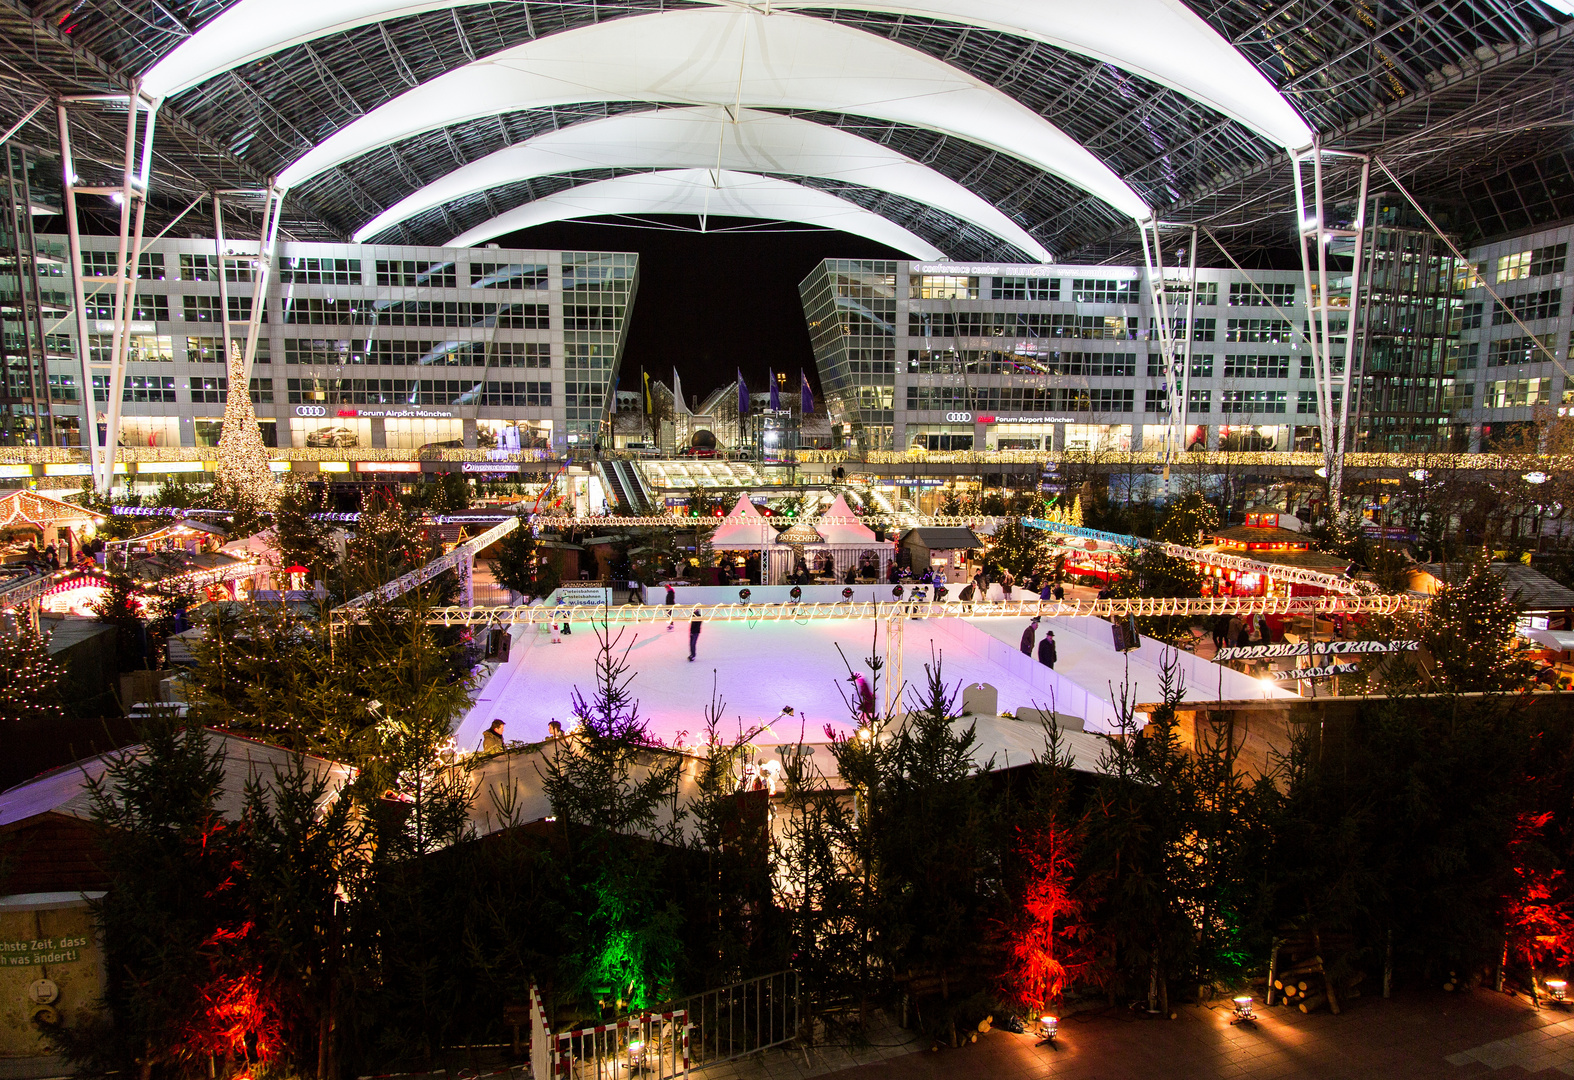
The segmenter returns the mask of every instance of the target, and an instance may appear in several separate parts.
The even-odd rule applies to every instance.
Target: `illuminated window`
[[[979,299],[979,278],[974,276],[930,275],[911,275],[910,280],[910,294],[913,298],[924,299]]]

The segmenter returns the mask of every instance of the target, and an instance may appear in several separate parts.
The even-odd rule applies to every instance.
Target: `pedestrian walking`
[[[1225,641],[1228,625],[1228,618],[1222,614],[1214,617],[1210,626],[1211,635],[1216,652],[1225,647]]]
[[[1064,586],[1058,583],[1054,586],[1053,593],[1053,599],[1058,602],[1063,602],[1065,597],[1065,591]]]
[[[1041,664],[1053,670],[1058,658],[1058,654],[1053,631],[1047,631],[1043,640],[1038,643],[1038,659]]]
[[[1050,584],[1045,584],[1039,594],[1040,601],[1048,602],[1056,598],[1054,594],[1055,592],[1054,586]]]
[[[1033,653],[1034,643],[1040,620],[1036,616],[1030,622],[1023,632],[1020,643],[1020,652],[1031,659]]]
[[[1227,623],[1226,639],[1229,647],[1233,648],[1239,646],[1245,625],[1238,615],[1232,615]]]
[[[690,625],[689,634],[690,641],[688,658],[691,663],[696,657],[697,643],[702,629],[701,610],[696,607],[692,613],[693,617]]]
[[[672,584],[668,583],[665,589],[665,604],[668,610],[669,616],[669,620],[666,631],[671,632],[674,628],[674,610],[676,598],[675,590]]]
[[[551,624],[551,643],[561,643],[560,626],[555,617]]]

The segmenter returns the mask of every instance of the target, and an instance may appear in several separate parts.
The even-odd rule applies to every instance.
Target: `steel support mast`
[[[1306,338],[1312,358],[1330,513],[1336,516],[1342,509],[1342,473],[1347,446],[1351,380],[1355,361],[1356,319],[1359,308],[1371,159],[1367,155],[1327,150],[1314,142],[1312,146],[1290,152],[1296,198],[1298,246],[1302,262],[1304,298],[1308,320]],[[1329,157],[1360,163],[1360,180],[1355,212],[1348,225],[1335,225],[1325,187],[1324,164]],[[1348,278],[1342,282],[1330,281],[1329,257],[1347,253],[1352,262]],[[1342,364],[1337,364],[1332,314],[1344,315]]]

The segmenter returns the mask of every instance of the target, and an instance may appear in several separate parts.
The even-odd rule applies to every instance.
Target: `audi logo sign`
[[[325,406],[318,406],[302,405],[295,408],[295,415],[299,417],[324,417],[328,414]]]
[[[954,422],[961,423],[972,422],[972,414],[968,412],[950,412],[945,415],[946,422]]]

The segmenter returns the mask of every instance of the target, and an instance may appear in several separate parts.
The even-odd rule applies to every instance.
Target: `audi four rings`
[[[946,414],[945,418],[947,422],[971,422],[973,418],[971,413],[967,412],[951,412]]]
[[[324,417],[328,414],[325,406],[313,406],[303,405],[296,407],[295,414],[300,417]]]

